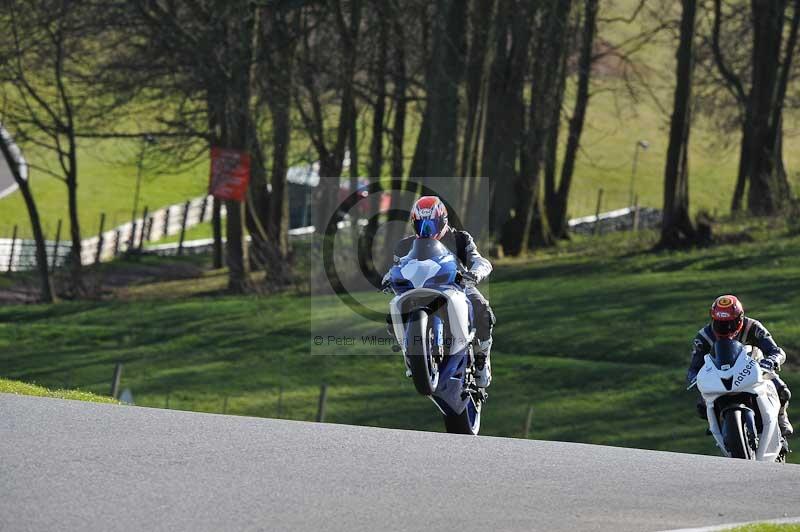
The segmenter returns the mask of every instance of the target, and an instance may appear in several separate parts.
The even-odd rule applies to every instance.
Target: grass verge
[[[18,395],[22,395],[46,397],[101,403],[118,404],[113,398],[97,395],[93,393],[76,390],[50,390],[41,386],[0,378],[0,393],[8,393]]]
[[[783,524],[761,523],[757,523],[729,529],[728,532],[800,532],[800,524]]]

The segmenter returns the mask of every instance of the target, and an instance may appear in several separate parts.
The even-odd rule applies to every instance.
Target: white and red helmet
[[[417,200],[411,210],[411,221],[417,238],[432,238],[438,240],[444,236],[449,228],[448,223],[448,215],[447,210],[443,202],[437,196],[423,196]]]

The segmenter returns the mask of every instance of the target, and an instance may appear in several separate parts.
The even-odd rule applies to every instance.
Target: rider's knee
[[[775,386],[777,392],[782,404],[790,400],[792,395],[791,391],[786,383],[779,377],[775,376],[772,381]]]
[[[488,340],[491,336],[496,320],[495,316],[490,306],[488,304],[477,309],[476,331],[479,339],[482,340]]]

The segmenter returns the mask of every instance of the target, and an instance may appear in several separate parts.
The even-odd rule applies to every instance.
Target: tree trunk
[[[223,267],[223,250],[222,231],[221,208],[221,201],[215,197],[213,199],[212,223],[213,241],[212,265],[215,270]]]
[[[74,295],[79,296],[85,294],[86,290],[83,284],[82,275],[82,244],[77,199],[77,160],[74,135],[70,135],[70,142],[68,170],[66,178],[66,182],[68,194],[68,212],[70,223],[71,250],[69,267],[70,271],[71,289]]]
[[[534,55],[533,76],[531,88],[531,100],[529,105],[525,147],[522,158],[520,183],[521,193],[518,204],[518,209],[524,222],[522,226],[519,248],[524,253],[529,249],[531,241],[541,245],[552,244],[552,236],[547,218],[542,209],[542,199],[540,193],[540,176],[545,148],[548,137],[554,135],[551,111],[557,100],[558,74],[562,54],[567,52],[566,42],[568,22],[571,5],[571,1],[563,1],[549,6],[544,9],[545,26]]]
[[[491,30],[494,24],[494,13],[497,0],[478,0],[471,10],[470,15],[470,23],[471,35],[466,66],[466,120],[464,130],[460,168],[462,176],[473,176],[475,172],[475,163],[477,159],[474,138],[479,127],[479,107],[481,102],[486,80],[487,58],[490,54],[489,45],[493,40]]]
[[[779,148],[778,144],[784,94],[781,90],[780,74],[781,66],[780,52],[784,21],[785,2],[770,0],[751,0],[751,8],[753,23],[753,46],[752,77],[750,101],[753,110],[752,119],[752,142],[750,148],[750,185],[748,195],[748,208],[753,215],[770,215],[780,211],[786,199],[781,196],[781,192],[787,189],[786,178],[782,163],[778,163]],[[790,66],[791,54],[787,54],[787,66]]]
[[[349,169],[349,174],[350,178],[348,195],[356,193],[359,186],[359,172],[360,160],[358,150],[358,128],[357,117],[354,111],[351,115],[351,122],[348,135]],[[350,221],[351,237],[354,243],[358,242],[359,232],[360,209],[362,205],[357,205],[347,211]],[[351,108],[355,110],[355,103],[351,102]]]
[[[454,206],[459,205],[462,182],[457,178],[459,89],[464,75],[467,0],[437,0],[434,30],[433,73],[427,88],[427,108],[431,109],[430,120],[430,136],[428,140],[428,176],[444,178],[437,187],[440,196]]]
[[[276,246],[281,257],[285,259],[289,253],[288,229],[289,215],[287,176],[288,172],[288,154],[291,137],[290,132],[290,106],[288,92],[284,97],[270,106],[273,129],[273,153],[271,182],[272,190],[270,197],[269,220],[267,227],[269,237]]]
[[[481,153],[481,173],[488,178],[490,187],[489,196],[490,209],[489,228],[491,234],[499,237],[507,254],[518,254],[518,234],[520,230],[514,228],[519,224],[512,220],[519,220],[519,212],[512,216],[514,205],[517,155],[520,151],[523,134],[523,119],[524,114],[523,87],[528,70],[529,44],[532,36],[531,25],[532,16],[528,16],[525,6],[518,6],[514,0],[500,0],[495,25],[495,43],[489,79],[487,108],[485,128],[485,140]]]
[[[671,248],[693,243],[697,235],[689,215],[688,174],[688,151],[690,128],[691,100],[691,88],[693,69],[693,49],[695,29],[696,0],[682,0],[682,14],[680,26],[680,41],[677,54],[676,83],[665,172],[664,204],[660,246]]]
[[[350,140],[350,130],[355,118],[355,103],[354,80],[358,48],[358,40],[361,16],[361,0],[350,0],[349,25],[345,21],[344,15],[341,11],[342,7],[339,0],[332,0],[336,21],[342,43],[343,65],[341,77],[338,81],[341,92],[339,121],[333,148],[329,151],[324,144],[324,139],[318,139],[318,153],[320,157],[320,183],[315,192],[315,227],[321,236],[330,223],[336,222],[339,186],[345,152]],[[316,94],[311,97],[319,98]]]
[[[37,266],[40,284],[40,298],[43,303],[53,303],[55,299],[54,292],[49,272],[49,267],[45,242],[37,207],[28,182],[22,176],[18,161],[12,152],[8,139],[0,128],[0,150],[23,197],[28,212],[35,241]]]
[[[225,91],[224,121],[226,125],[222,140],[227,147],[247,151],[252,145],[249,137],[251,120],[250,109],[250,96],[253,25],[255,21],[254,13],[252,11],[230,19],[232,26],[229,35],[230,42],[226,43],[230,69],[230,79]],[[234,201],[226,201],[227,216],[226,221],[226,257],[228,269],[228,291],[235,293],[245,293],[249,288],[243,227],[244,215],[242,202]]]
[[[225,204],[227,213],[226,224],[226,262],[229,270],[228,281],[228,290],[233,293],[243,293],[247,291],[248,287],[248,279],[245,258],[243,220],[244,215],[242,202],[236,201],[226,201]]]
[[[556,182],[558,146],[560,139],[561,113],[564,102],[567,77],[566,71],[568,54],[564,53],[561,57],[560,63],[555,76],[558,81],[554,90],[553,102],[549,112],[548,129],[545,138],[545,144],[543,148],[544,162],[544,185],[542,205],[546,212],[547,220],[553,238],[561,236],[552,230],[553,214],[552,209],[557,201]]]
[[[403,195],[402,189],[404,172],[404,143],[407,105],[406,92],[407,88],[404,27],[396,10],[392,10],[392,27],[393,45],[392,68],[393,88],[392,99],[394,103],[394,121],[392,129],[391,164],[391,174],[392,180],[390,204],[390,212],[398,211],[397,218],[403,218],[399,213],[405,207],[400,205]],[[381,270],[385,271],[391,263],[395,246],[404,234],[406,220],[394,219],[390,216],[387,222],[389,224],[386,232],[381,263]]]
[[[250,182],[247,190],[245,216],[245,226],[251,237],[252,255],[252,263],[269,274],[272,266],[272,252],[269,248],[273,247],[267,232],[270,216],[270,195],[267,185],[267,173],[264,154],[257,129],[250,119],[248,138],[251,164]]]
[[[746,118],[743,126],[740,147],[740,156],[737,174],[737,179],[732,200],[731,209],[732,213],[737,213],[741,211],[742,202],[748,180],[748,174],[750,167],[750,116],[749,118],[750,110],[745,111]]]
[[[389,31],[386,9],[381,8],[382,2],[376,2],[378,9],[378,47],[373,66],[376,98],[373,108],[372,135],[370,146],[370,157],[368,173],[372,182],[379,188],[369,196],[370,207],[368,213],[369,218],[364,233],[364,238],[359,240],[360,249],[359,256],[359,262],[362,273],[368,277],[373,285],[379,286],[380,276],[375,266],[373,253],[378,228],[380,205],[382,193],[381,178],[384,159],[383,151],[384,124],[386,112],[387,82],[387,71]]]
[[[580,55],[578,66],[578,84],[573,113],[569,123],[568,136],[557,195],[552,202],[548,201],[547,209],[550,215],[551,229],[556,237],[566,237],[568,226],[568,201],[577,155],[589,100],[589,85],[592,66],[593,44],[597,26],[598,0],[585,0],[585,13]]]
[[[751,111],[745,89],[739,77],[730,66],[726,63],[720,43],[720,38],[723,15],[722,10],[722,0],[714,0],[713,5],[714,14],[712,30],[711,48],[714,62],[724,82],[727,89],[735,98],[740,108],[740,117],[742,128],[742,133],[740,143],[740,155],[736,184],[731,205],[732,214],[738,212],[741,208],[741,204],[748,178],[749,164],[750,120]]]

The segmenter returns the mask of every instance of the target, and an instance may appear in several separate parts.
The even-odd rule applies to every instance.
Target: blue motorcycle
[[[403,352],[407,371],[419,393],[430,398],[442,413],[446,432],[477,435],[480,429],[481,411],[487,396],[485,390],[477,388],[475,381],[475,360],[473,346],[475,339],[471,305],[465,293],[468,276],[457,257],[436,239],[419,238],[414,241],[410,252],[390,270],[389,285],[396,296],[390,302],[391,328]]]

